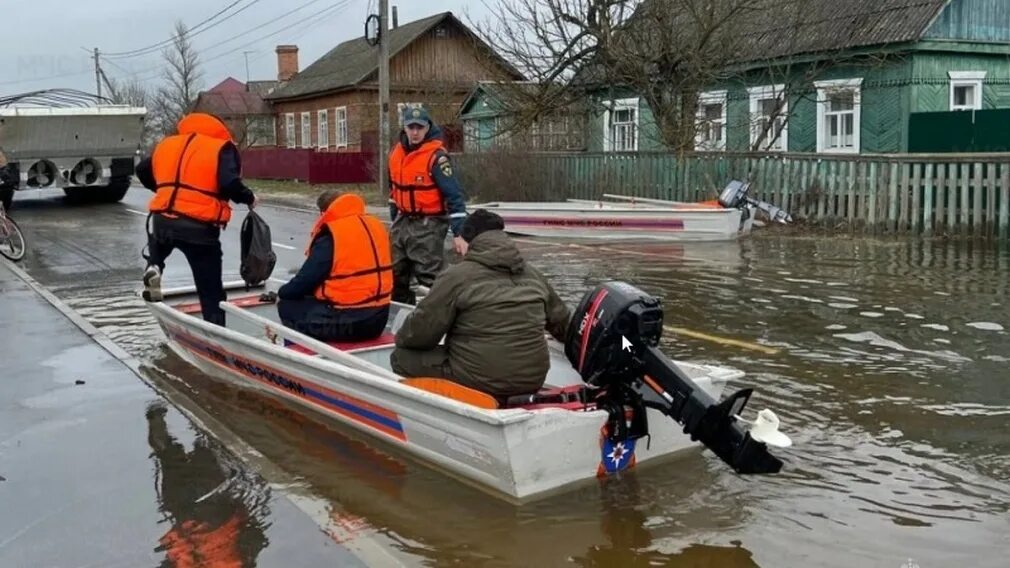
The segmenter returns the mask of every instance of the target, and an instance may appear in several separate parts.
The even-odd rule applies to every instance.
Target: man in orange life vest
[[[419,108],[409,108],[404,111],[404,129],[389,156],[391,235],[394,280],[393,301],[413,304],[417,300],[410,288],[412,275],[423,286],[430,287],[444,265],[444,242],[448,229],[452,230],[455,251],[465,255],[467,244],[459,235],[466,216],[466,205],[462,190],[453,174],[452,165],[443,144],[441,131],[431,120],[426,110]]]
[[[225,124],[211,114],[191,113],[182,118],[178,125],[178,134],[166,137],[156,147],[151,157],[141,160],[136,169],[137,177],[145,187],[156,192],[149,204],[153,228],[148,236],[148,266],[143,277],[145,288],[143,295],[146,301],[162,301],[160,285],[166,259],[176,247],[184,254],[191,268],[204,320],[224,326],[226,314],[217,305],[226,299],[222,279],[222,253],[219,231],[230,222],[232,211],[228,200],[254,207],[259,203],[252,191],[243,184],[240,175],[240,155]]]
[[[329,190],[321,195],[317,202],[321,215],[312,230],[306,260],[295,277],[278,290],[278,310],[283,324],[322,341],[362,341],[379,336],[385,328],[389,313],[393,285],[388,234],[383,223],[374,216],[366,214],[364,201],[359,195]]]

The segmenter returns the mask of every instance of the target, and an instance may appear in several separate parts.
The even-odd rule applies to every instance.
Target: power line
[[[244,11],[259,2],[261,0],[253,0],[248,4],[244,6],[218,21],[212,24],[210,22],[245,0],[236,0],[210,17],[204,20],[187,30],[187,37],[191,37],[212,29]],[[154,44],[144,47],[122,52],[115,52],[103,54],[107,58],[126,58],[135,57],[152,53],[174,42],[176,38],[174,34],[170,38]],[[203,25],[208,26],[200,29]]]
[[[340,0],[334,4],[304,17],[267,35],[259,36],[254,40],[230,49],[198,63],[205,65],[221,59],[279,34],[314,18],[331,16],[338,10],[345,7],[352,0]],[[252,31],[262,28],[299,10],[319,1],[320,0],[312,0],[305,4],[273,20],[230,38],[203,49],[211,49],[247,35]],[[154,80],[162,70],[162,66],[157,66],[132,74],[136,76],[155,72],[155,74],[143,79],[136,79],[142,82]]]

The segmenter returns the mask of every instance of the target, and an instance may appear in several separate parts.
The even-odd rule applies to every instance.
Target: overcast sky
[[[229,76],[245,81],[247,52],[251,79],[277,79],[275,45],[297,44],[301,69],[342,41],[363,35],[365,17],[379,2],[372,0],[3,0],[4,24],[0,42],[0,96],[40,89],[63,87],[95,92],[94,64],[91,52],[96,46],[103,53],[113,54],[142,49],[170,38],[175,20],[181,19],[191,28],[234,2],[239,2],[217,19],[239,12],[225,21],[194,35],[193,42],[201,56],[204,89]],[[468,23],[467,15],[481,22],[488,14],[483,0],[390,0],[390,5],[397,5],[400,24],[449,10]],[[103,59],[103,68],[109,77],[124,80],[135,77],[154,87],[160,80],[162,64],[160,51],[135,56]]]

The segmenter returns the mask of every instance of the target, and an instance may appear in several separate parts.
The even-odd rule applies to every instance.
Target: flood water
[[[1010,544],[1010,362],[1009,252],[978,244],[760,235],[739,243],[667,245],[551,245],[524,239],[526,257],[548,275],[571,306],[594,284],[606,278],[622,279],[662,298],[668,330],[662,344],[670,356],[744,369],[746,376],[731,387],[755,387],[750,413],[764,407],[775,409],[795,447],[775,452],[787,463],[777,476],[740,477],[708,453],[698,453],[520,507],[506,504],[352,434],[321,427],[284,404],[258,395],[220,386],[169,354],[139,299],[125,299],[136,287],[124,284],[122,294],[81,286],[66,299],[119,343],[157,367],[162,378],[198,395],[199,404],[314,493],[334,503],[333,521],[349,535],[369,533],[410,564],[474,566],[921,566],[1005,566]]]

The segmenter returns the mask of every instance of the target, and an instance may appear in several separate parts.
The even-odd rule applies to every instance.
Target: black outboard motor
[[[792,222],[792,219],[788,212],[772,204],[754,199],[747,195],[750,188],[750,184],[735,180],[729,183],[720,195],[718,201],[720,205],[726,208],[744,208],[747,204],[765,212],[772,221],[784,224]]]
[[[581,302],[572,320],[565,344],[565,354],[586,383],[595,388],[597,407],[611,410],[611,425],[618,429],[625,428],[620,434],[635,438],[647,435],[648,429],[644,419],[644,407],[656,408],[682,425],[693,441],[700,441],[740,474],[780,472],[783,463],[768,452],[766,444],[751,437],[750,432],[739,424],[739,417],[752,393],[752,389],[740,390],[721,402],[714,400],[659,350],[658,345],[663,330],[663,313],[659,300],[624,282],[607,282],[588,293]],[[627,406],[635,416],[629,428],[623,420]],[[611,436],[617,435],[612,427]]]

